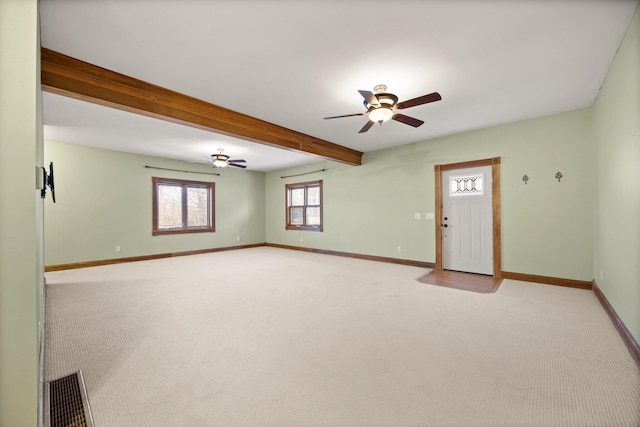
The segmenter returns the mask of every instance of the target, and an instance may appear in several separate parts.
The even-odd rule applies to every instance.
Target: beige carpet
[[[96,427],[127,426],[488,426],[493,427],[542,426],[640,426],[640,372],[595,296],[589,291],[505,280],[496,294],[480,294],[417,283],[426,269],[264,247],[251,249],[48,273],[46,372],[47,381],[83,369]]]

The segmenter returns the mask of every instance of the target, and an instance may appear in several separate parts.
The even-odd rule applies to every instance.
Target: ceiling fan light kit
[[[369,120],[382,124],[380,123],[387,121],[393,117],[393,113],[390,108],[386,107],[379,107],[374,109],[369,112]]]
[[[363,133],[369,130],[373,124],[377,123],[381,124],[391,119],[415,127],[421,126],[424,122],[420,120],[398,113],[394,113],[393,109],[403,109],[441,100],[440,94],[436,92],[426,95],[398,103],[398,96],[386,92],[388,86],[381,84],[374,87],[374,92],[362,90],[358,91],[364,99],[364,105],[367,111],[359,113],[337,116],[325,117],[325,119],[330,119],[368,115],[369,121],[360,129],[359,133]]]
[[[228,156],[222,155],[214,155],[212,164],[217,167],[221,168],[222,167],[226,167],[227,165]]]
[[[237,163],[246,163],[246,160],[240,159],[229,159],[229,156],[222,154],[223,149],[219,149],[219,154],[213,154],[206,158],[210,158],[212,166],[219,168],[223,168],[228,166],[232,166],[244,169],[248,166],[242,165]]]

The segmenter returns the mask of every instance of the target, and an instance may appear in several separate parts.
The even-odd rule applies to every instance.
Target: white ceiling
[[[639,0],[394,0],[211,0],[40,0],[42,45],[60,53],[301,132],[364,152],[586,107],[593,103]],[[266,171],[318,161],[316,157],[286,151],[50,94],[44,94],[45,139],[198,162],[222,147],[230,157],[247,159],[250,170]],[[402,111],[427,123],[417,129],[392,120],[358,135],[367,118],[361,116],[323,121],[323,117],[365,111],[357,89],[370,90],[381,82],[402,101],[438,90],[443,100]]]

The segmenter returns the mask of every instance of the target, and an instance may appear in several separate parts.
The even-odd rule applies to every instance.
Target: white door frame
[[[434,166],[435,178],[435,222],[436,250],[435,271],[443,271],[442,253],[442,192],[441,175],[442,171],[482,166],[491,166],[492,174],[492,207],[493,229],[493,278],[500,279],[502,274],[501,265],[501,241],[500,210],[500,157],[493,158]]]

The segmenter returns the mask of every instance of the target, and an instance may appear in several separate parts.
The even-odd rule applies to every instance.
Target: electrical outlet
[[[421,213],[415,213],[414,216],[415,219],[417,220],[421,219]]]
[[[119,252],[121,251],[121,247],[119,246],[115,246],[115,252]]]
[[[401,252],[401,247],[399,244],[397,247],[397,252]]]
[[[600,279],[603,280],[603,271],[604,270],[600,269]]]
[[[300,242],[304,242],[304,238],[302,236],[300,239]]]
[[[241,241],[241,237],[239,236],[238,235],[236,240],[238,241]]]

